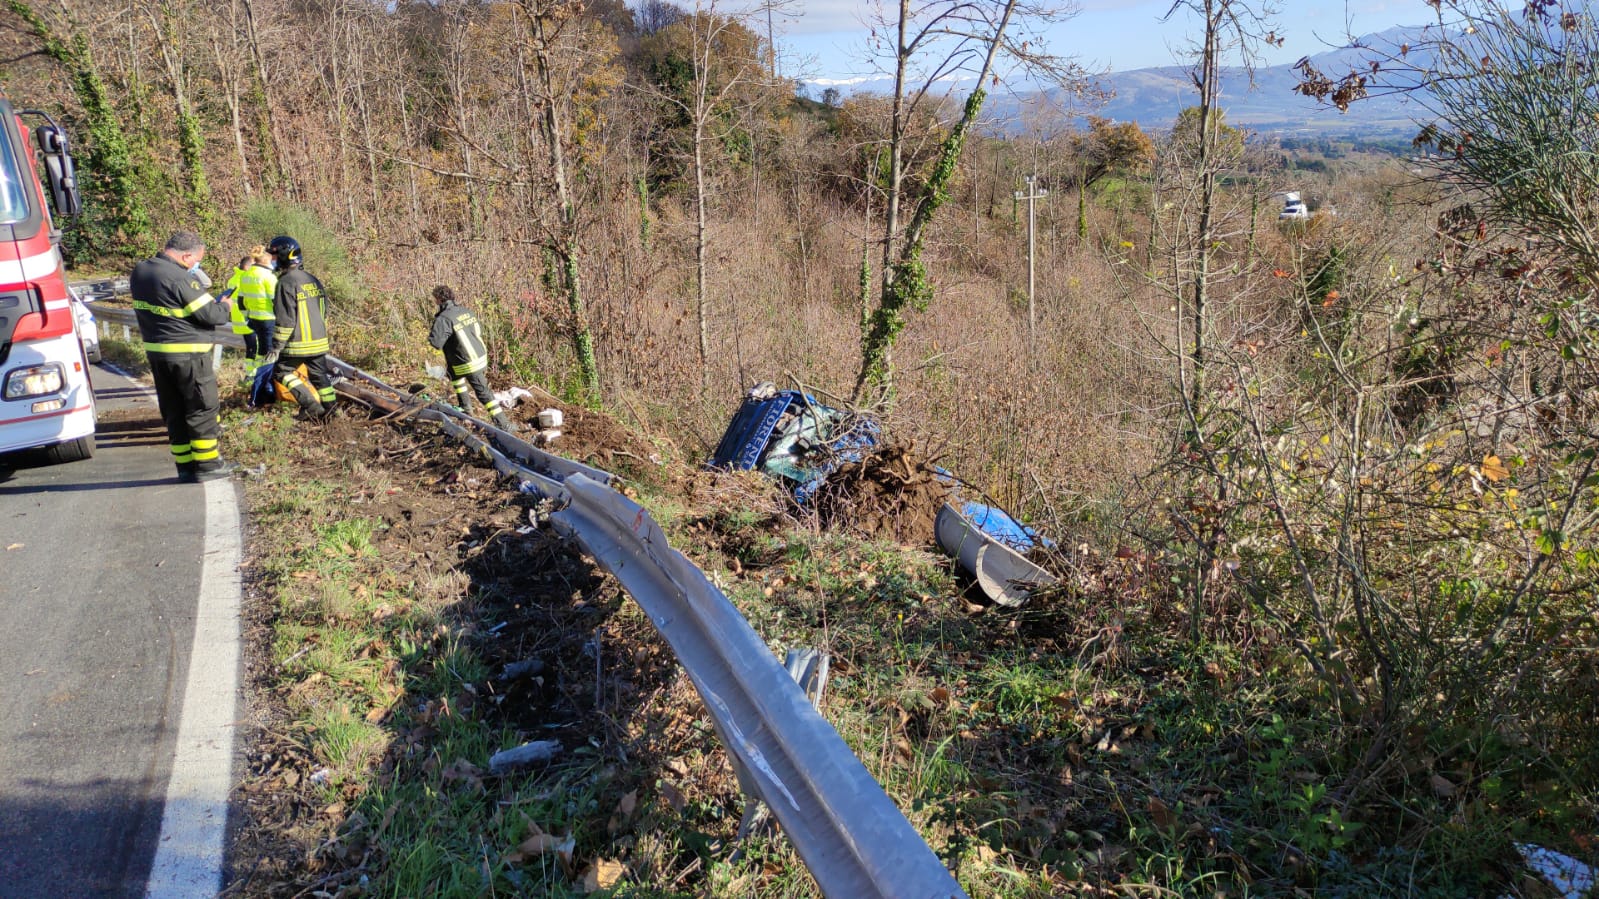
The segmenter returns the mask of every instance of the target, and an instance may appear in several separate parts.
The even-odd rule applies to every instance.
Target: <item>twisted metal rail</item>
[[[950,873],[744,617],[696,565],[670,546],[663,532],[645,509],[610,488],[613,475],[544,451],[504,431],[438,403],[425,403],[336,358],[333,366],[345,379],[337,388],[353,398],[389,412],[407,412],[434,422],[487,458],[496,470],[520,483],[520,489],[540,497],[549,520],[561,535],[575,541],[632,596],[673,650],[699,694],[731,758],[746,795],[765,802],[825,895],[837,899],[949,899],[967,896]],[[123,310],[107,310],[116,321]]]

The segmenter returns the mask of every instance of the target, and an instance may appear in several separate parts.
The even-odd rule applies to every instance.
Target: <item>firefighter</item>
[[[255,333],[251,328],[245,315],[239,292],[245,272],[251,263],[250,256],[245,256],[239,263],[225,284],[225,288],[219,299],[230,301],[232,331],[243,339],[247,368],[253,369],[256,358],[265,351],[260,349]]]
[[[273,378],[293,394],[300,407],[302,417],[321,421],[333,413],[336,396],[326,358],[330,345],[326,324],[326,294],[320,281],[302,268],[301,247],[293,237],[277,236],[266,247],[279,269],[273,301],[275,324],[271,350],[263,360],[263,364],[275,364]],[[295,370],[301,365],[305,365],[311,384],[307,385]]]
[[[167,429],[171,455],[181,482],[197,482],[226,477],[238,468],[237,464],[223,459],[220,455],[218,413],[220,406],[212,353],[215,342],[215,328],[231,321],[231,306],[208,293],[209,280],[198,267],[207,249],[195,231],[177,231],[156,256],[137,264],[130,275],[130,290],[161,413]]]
[[[477,316],[457,301],[450,286],[440,285],[433,288],[432,297],[437,303],[438,310],[430,331],[429,341],[432,346],[443,351],[460,407],[464,411],[470,409],[471,393],[475,393],[496,425],[507,431],[518,431],[517,426],[506,416],[488,385],[485,376],[488,360]]]
[[[253,372],[270,350],[275,322],[273,303],[277,279],[271,268],[273,259],[264,246],[257,245],[243,258],[227,284],[234,307],[233,329],[244,336],[248,368]]]

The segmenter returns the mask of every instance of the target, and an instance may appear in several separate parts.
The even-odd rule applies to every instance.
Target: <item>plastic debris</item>
[[[1562,899],[1581,899],[1589,894],[1599,880],[1594,868],[1569,856],[1534,844],[1518,843],[1516,847],[1528,865],[1554,888]]]
[[[535,741],[495,753],[489,760],[490,771],[495,774],[501,774],[520,767],[535,763],[549,761],[561,752],[562,748],[558,741]]]

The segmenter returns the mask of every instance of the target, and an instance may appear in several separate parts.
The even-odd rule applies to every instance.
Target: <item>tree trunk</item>
[[[577,223],[575,206],[570,189],[564,154],[565,127],[560,114],[559,99],[555,91],[547,22],[552,7],[524,0],[532,31],[535,62],[543,96],[542,114],[539,118],[560,210],[560,226],[550,248],[559,259],[563,269],[573,345],[588,400],[597,401],[600,395],[599,374],[591,329],[578,275],[576,256]]]
[[[700,119],[697,115],[693,139],[696,219],[696,239],[695,246],[696,268],[696,295],[698,318],[698,334],[702,389],[707,386],[709,375],[709,314],[707,292],[707,230],[705,168],[703,156],[703,129],[699,124]]]
[[[964,141],[986,97],[981,85],[986,81],[1018,0],[1008,0],[994,33],[987,39],[986,53],[976,80],[978,86],[966,101],[961,116],[941,145],[931,176],[920,191],[912,217],[894,252],[899,216],[899,194],[903,176],[902,165],[904,72],[910,56],[905,37],[910,0],[900,0],[899,41],[895,77],[894,118],[891,131],[889,195],[884,234],[884,266],[881,298],[863,340],[862,361],[851,401],[860,405],[869,387],[876,389],[884,399],[892,395],[892,349],[905,323],[905,309],[925,309],[932,295],[921,256],[924,230],[947,197],[947,189],[964,146]]]

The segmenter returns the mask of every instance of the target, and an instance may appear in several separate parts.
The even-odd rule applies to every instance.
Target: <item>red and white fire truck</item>
[[[66,133],[42,112],[14,110],[8,101],[0,97],[0,454],[41,447],[50,461],[67,462],[90,457],[95,449],[95,406],[89,370],[69,296],[59,244],[61,233],[54,225],[49,205],[61,216],[75,215],[79,209],[79,196]],[[44,120],[30,131],[22,120],[26,116]]]

